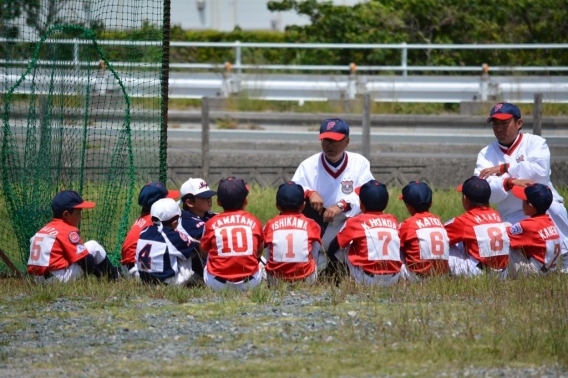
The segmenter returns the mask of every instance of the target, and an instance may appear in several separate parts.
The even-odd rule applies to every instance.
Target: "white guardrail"
[[[184,47],[202,47],[233,48],[235,52],[235,62],[222,64],[210,63],[169,63],[170,68],[175,68],[177,72],[170,72],[169,91],[170,98],[224,97],[246,91],[248,97],[270,100],[307,101],[322,101],[337,99],[355,99],[359,94],[370,93],[375,101],[398,102],[442,102],[451,103],[498,98],[510,101],[530,103],[534,101],[534,93],[543,93],[544,102],[568,103],[568,78],[564,76],[548,76],[549,73],[568,72],[568,66],[544,66],[492,67],[484,64],[479,66],[407,66],[407,53],[408,49],[508,49],[567,49],[568,44],[467,44],[317,44],[216,42],[174,42],[169,43],[171,48]],[[242,48],[363,49],[395,49],[401,51],[401,66],[315,65],[255,65],[242,63]],[[37,83],[47,83],[52,79],[57,89],[66,93],[83,93],[88,83],[92,90],[104,95],[118,90],[115,80],[109,72],[98,70],[89,78],[80,71],[86,67],[98,67],[99,61],[81,61],[79,46],[93,42],[87,40],[69,39],[48,39],[45,43],[74,44],[74,57],[72,61],[37,61],[36,66],[58,66],[59,75],[36,79],[34,90],[37,94],[50,90]],[[137,79],[132,67],[161,69],[161,63],[110,62],[129,91],[135,97],[136,87],[160,86],[159,80]],[[160,46],[160,41],[121,41],[99,40],[100,46],[117,45]],[[0,90],[3,94],[12,87],[22,75],[10,74],[0,74]],[[408,72],[478,72],[480,75],[462,76],[436,76],[408,75]],[[22,74],[29,61],[20,61],[0,59],[0,65],[20,66]],[[492,76],[489,72],[541,73],[539,76]],[[14,93],[31,93],[31,84],[25,80]],[[370,71],[400,72],[402,75],[378,75],[364,74]],[[0,38],[0,42],[37,43],[29,40]],[[269,71],[304,72],[309,71],[315,74],[276,74]],[[348,71],[350,74],[329,74],[330,71]],[[138,96],[158,96],[159,89],[154,93]],[[252,70],[265,73],[247,73]],[[68,71],[62,74],[62,66]],[[209,73],[197,72],[209,69]]]

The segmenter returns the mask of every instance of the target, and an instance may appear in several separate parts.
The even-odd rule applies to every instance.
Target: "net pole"
[[[171,32],[170,28],[171,4],[170,0],[164,0],[163,23],[162,52],[162,61],[161,84],[162,89],[161,110],[161,129],[159,146],[160,150],[160,158],[159,177],[160,181],[166,184],[167,178],[167,140],[168,118],[169,68],[170,46],[170,38]]]

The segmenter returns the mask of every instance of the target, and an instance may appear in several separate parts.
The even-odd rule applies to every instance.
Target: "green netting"
[[[0,5],[0,110],[2,115],[1,140],[0,246],[20,270],[24,270],[28,258],[30,237],[51,219],[51,199],[61,189],[76,189],[85,199],[97,202],[97,208],[84,211],[80,231],[84,240],[95,239],[106,248],[115,263],[120,259],[120,246],[138,209],[135,205],[139,186],[146,181],[165,180],[166,165],[165,136],[165,116],[167,109],[167,68],[169,16],[169,0],[7,0]],[[0,271],[7,271],[6,266],[0,261]]]

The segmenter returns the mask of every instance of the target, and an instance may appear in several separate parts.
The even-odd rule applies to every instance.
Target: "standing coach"
[[[492,124],[494,133],[497,140],[481,150],[478,156],[474,175],[487,180],[491,187],[491,195],[490,202],[497,204],[498,210],[504,222],[516,223],[525,218],[522,209],[522,201],[513,195],[511,191],[513,186],[526,186],[538,183],[546,185],[551,189],[553,196],[553,202],[549,209],[549,213],[561,236],[561,253],[563,257],[563,272],[568,273],[568,218],[563,199],[554,188],[550,180],[550,152],[545,139],[539,136],[519,132],[523,125],[520,109],[514,104],[505,102],[496,104],[492,109],[487,122]]]

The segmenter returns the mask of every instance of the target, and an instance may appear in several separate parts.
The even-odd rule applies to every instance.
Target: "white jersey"
[[[526,217],[522,211],[522,201],[504,189],[503,181],[508,178],[530,179],[550,187],[555,201],[563,202],[562,198],[554,188],[550,180],[550,152],[546,142],[542,137],[530,134],[519,134],[518,138],[508,151],[504,152],[496,141],[480,151],[478,157],[474,175],[478,176],[481,170],[507,163],[509,164],[508,173],[501,176],[492,176],[487,179],[491,188],[491,195],[490,202],[497,204],[499,213],[505,222],[515,223]]]
[[[563,254],[568,252],[568,219],[563,199],[555,189],[550,180],[551,171],[550,164],[550,152],[545,139],[539,136],[528,134],[519,134],[516,140],[508,150],[503,150],[496,141],[481,150],[478,156],[474,175],[478,176],[481,170],[508,163],[508,173],[498,176],[490,176],[487,180],[491,188],[490,202],[497,204],[498,210],[504,222],[517,223],[527,217],[522,210],[522,201],[511,193],[505,190],[503,183],[506,178],[530,179],[548,186],[551,190],[554,200],[549,210],[550,215],[561,234],[563,241]]]
[[[343,160],[336,169],[327,162],[323,153],[316,154],[308,158],[301,163],[293,176],[292,180],[300,185],[306,190],[318,191],[323,200],[323,206],[326,208],[334,205],[341,200],[343,200],[350,205],[351,209],[343,214],[340,214],[335,218],[344,220],[348,217],[356,215],[360,213],[360,207],[359,198],[354,189],[361,186],[367,182],[374,179],[370,171],[370,163],[366,158],[359,154],[345,151]]]

